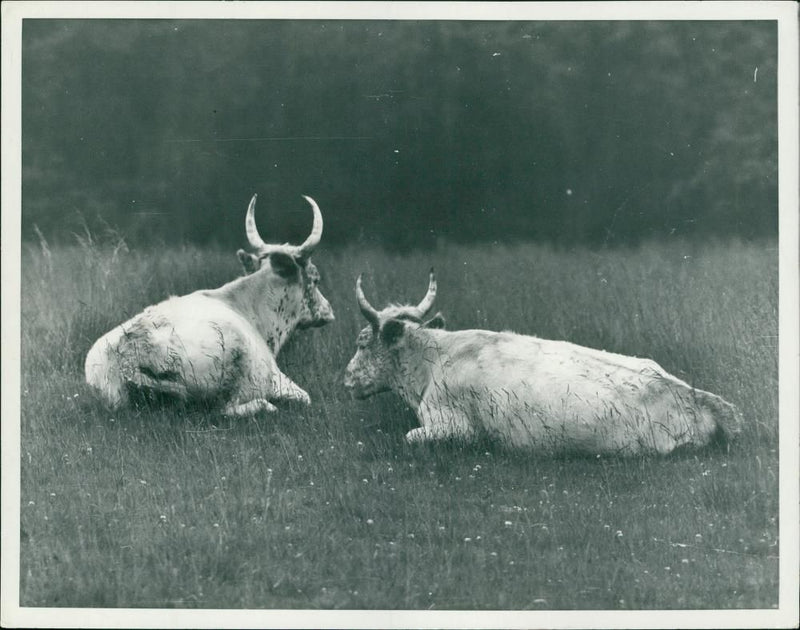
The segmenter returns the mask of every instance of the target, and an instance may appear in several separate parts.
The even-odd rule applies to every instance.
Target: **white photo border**
[[[763,628],[796,627],[798,619],[798,582],[800,578],[798,463],[798,386],[800,382],[798,226],[798,94],[798,12],[796,2],[279,2],[20,2],[2,3],[2,518],[2,591],[0,624],[4,627],[163,628],[521,628],[626,627],[649,628]],[[780,444],[780,557],[779,608],[772,610],[558,611],[244,610],[191,610],[19,607],[20,437],[21,72],[21,38],[23,18],[205,19],[424,20],[775,20],[778,25],[779,223]]]

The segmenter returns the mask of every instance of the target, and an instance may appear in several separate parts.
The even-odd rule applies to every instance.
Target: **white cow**
[[[358,304],[369,325],[358,335],[356,352],[346,369],[345,384],[360,399],[387,390],[396,391],[417,414],[421,426],[406,433],[407,442],[421,442],[451,437],[466,439],[485,433],[513,447],[525,447],[544,451],[626,455],[654,453],[665,454],[682,445],[705,446],[717,435],[730,438],[740,430],[740,415],[731,404],[711,393],[694,388],[671,375],[653,361],[596,350],[563,341],[553,341],[513,333],[478,330],[445,331],[441,313],[424,322],[436,294],[436,280],[432,269],[427,295],[418,306],[390,306],[377,312],[364,297],[359,276],[356,286]]]
[[[156,304],[102,336],[89,351],[85,363],[86,380],[113,409],[129,402],[131,394],[156,394],[188,401],[201,401],[220,405],[227,416],[243,416],[276,409],[269,400],[284,399],[310,403],[309,395],[278,369],[275,357],[293,329],[323,325],[334,320],[332,308],[318,288],[319,274],[309,257],[320,241],[323,226],[321,212],[312,198],[304,197],[312,206],[314,218],[311,233],[302,245],[269,245],[262,240],[255,226],[254,211],[256,199],[254,195],[246,212],[246,233],[255,255],[239,250],[237,254],[247,274],[216,289],[200,290]]]

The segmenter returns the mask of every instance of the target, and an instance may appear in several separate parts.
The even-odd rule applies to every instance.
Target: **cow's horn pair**
[[[356,283],[356,296],[361,312],[374,329],[377,329],[379,325],[379,313],[368,301],[363,293],[362,284],[362,277],[360,274]],[[429,284],[427,292],[421,302],[415,307],[410,307],[414,315],[421,320],[431,308],[435,299],[437,290],[437,285],[434,270],[430,269]]]
[[[300,258],[308,258],[319,243],[321,239],[323,227],[323,222],[321,212],[315,201],[311,197],[303,196],[312,206],[313,214],[313,223],[311,232],[302,245],[292,247],[294,255]],[[259,236],[255,222],[254,215],[254,211],[257,195],[254,194],[249,204],[246,216],[246,232],[247,238],[251,246],[258,250],[262,250],[270,246]]]

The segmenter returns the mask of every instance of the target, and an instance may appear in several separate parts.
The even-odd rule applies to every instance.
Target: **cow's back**
[[[432,372],[431,396],[439,396],[462,408],[475,425],[516,446],[595,453],[633,453],[653,450],[665,453],[684,443],[706,443],[717,429],[720,406],[728,404],[711,394],[697,390],[669,374],[654,361],[606,352],[561,341],[554,341],[510,333],[494,333],[486,331],[461,331],[440,334],[438,341],[442,357]]]

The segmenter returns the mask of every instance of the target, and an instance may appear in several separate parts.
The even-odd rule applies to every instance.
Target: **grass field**
[[[21,606],[420,609],[613,609],[772,608],[778,604],[778,487],[777,246],[773,243],[651,244],[634,250],[562,251],[543,246],[442,246],[434,251],[395,256],[375,249],[320,250],[314,259],[323,274],[322,288],[338,316],[331,326],[297,334],[278,358],[283,370],[312,395],[311,408],[283,406],[278,414],[237,422],[200,409],[105,411],[83,384],[83,359],[96,337],[166,295],[219,285],[240,273],[233,253],[189,247],[144,252],[86,239],[72,247],[24,246],[22,268]],[[402,437],[416,422],[394,394],[354,402],[342,386],[343,372],[363,323],[353,295],[355,275],[364,271],[366,294],[378,308],[389,301],[418,301],[425,293],[428,267],[435,265],[439,281],[437,304],[452,328],[509,329],[655,359],[673,374],[738,404],[748,423],[732,449],[687,452],[664,458],[540,458],[533,454],[506,451],[491,443],[408,447]]]

